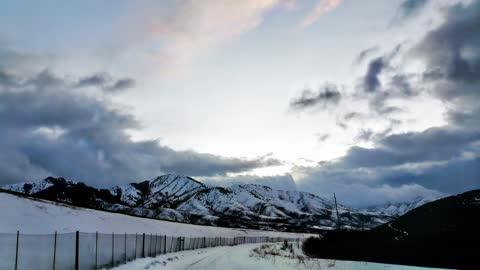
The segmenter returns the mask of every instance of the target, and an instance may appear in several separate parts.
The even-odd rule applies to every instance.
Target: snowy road
[[[224,270],[228,269],[237,270],[250,269],[248,270],[257,269],[274,270],[279,268],[268,261],[262,261],[251,258],[249,254],[253,248],[258,246],[258,244],[250,244],[248,245],[242,245],[231,247],[220,247],[191,251],[187,251],[164,255],[159,256],[155,258],[151,258],[143,259],[115,268],[115,270],[140,269],[147,269],[154,270],[158,269],[181,270]]]
[[[200,250],[186,251],[158,256],[154,258],[141,259],[113,269],[116,270],[142,270],[146,269],[151,270],[253,270],[257,269],[268,270],[303,270],[312,269],[347,270],[419,270],[428,268],[402,266],[371,263],[325,260],[318,260],[316,259],[301,263],[296,260],[290,258],[280,257],[261,258],[252,256],[252,250],[261,244],[249,244],[230,247],[219,247]]]

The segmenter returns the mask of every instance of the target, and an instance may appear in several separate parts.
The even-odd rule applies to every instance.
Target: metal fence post
[[[153,238],[153,233],[151,233],[150,236],[150,253],[149,251],[150,257],[154,257],[152,256],[152,252]]]
[[[15,264],[15,270],[18,270],[18,265],[19,249],[19,234],[20,234],[18,230],[17,229],[16,243]]]
[[[164,235],[164,254],[166,254],[166,237],[168,236]]]
[[[136,239],[135,244],[135,259],[137,259],[137,254],[138,244],[137,246],[138,242],[138,236],[136,232],[135,234],[135,241]]]
[[[114,266],[114,233],[112,233],[112,253],[111,264],[113,268]]]
[[[142,243],[142,256],[144,259],[145,255],[145,233],[143,233],[142,240],[143,238]]]
[[[57,231],[55,231],[54,240],[54,245],[53,260],[53,265],[52,269],[55,270],[56,259],[56,255],[57,239]]]
[[[75,270],[79,270],[79,232],[77,229],[76,234],[76,240],[75,257]]]
[[[125,257],[125,264],[127,261],[127,234],[125,231],[124,245],[125,255],[124,259]]]
[[[98,268],[98,231],[96,231],[95,238],[95,269],[97,270]]]
[[[154,240],[155,238],[154,251],[154,256],[158,255],[157,254],[157,235],[155,235],[155,236]]]

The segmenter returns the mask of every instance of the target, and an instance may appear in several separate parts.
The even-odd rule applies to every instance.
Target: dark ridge
[[[306,254],[315,257],[344,260],[367,261],[383,263],[461,269],[478,269],[478,256],[480,252],[480,190],[475,190],[449,197],[428,203],[413,210],[393,221],[368,231],[333,231],[325,233],[322,238],[311,238],[305,242],[303,248]]]

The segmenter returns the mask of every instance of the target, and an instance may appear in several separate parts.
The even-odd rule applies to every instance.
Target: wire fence
[[[278,242],[286,240],[295,241],[299,239],[287,238],[255,237],[173,237],[164,235],[146,234],[122,234],[84,233],[78,231],[74,233],[59,233],[42,235],[22,234],[10,234],[0,233],[0,270],[87,270],[108,269],[139,258],[154,257],[158,255],[186,250],[223,246],[230,246],[249,243]]]

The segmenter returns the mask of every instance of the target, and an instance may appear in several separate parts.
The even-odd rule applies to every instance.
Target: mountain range
[[[195,224],[269,230],[305,232],[315,232],[332,229],[337,226],[337,217],[334,203],[318,196],[305,192],[276,190],[269,187],[253,184],[234,185],[230,187],[222,187],[208,186],[187,176],[168,174],[146,181],[113,187],[108,189],[99,189],[82,183],[59,178],[49,177],[39,182],[7,185],[0,188],[5,190],[39,198],[67,203],[77,206],[122,213],[137,216]],[[393,219],[392,214],[353,209],[338,204],[339,219],[341,228],[366,229],[376,227]]]

